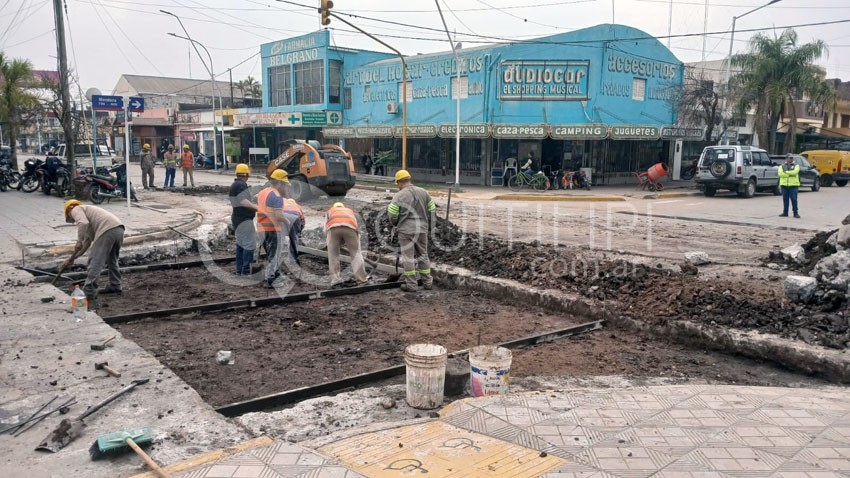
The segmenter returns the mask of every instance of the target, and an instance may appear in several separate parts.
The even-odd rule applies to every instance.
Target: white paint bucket
[[[406,400],[409,406],[419,409],[433,409],[438,407],[443,403],[445,374],[447,358],[447,350],[443,346],[432,344],[414,344],[407,347],[404,354],[406,369]]]
[[[488,345],[472,347],[469,352],[469,358],[471,373],[471,382],[472,396],[476,397],[492,395],[503,395],[509,393],[510,371],[512,359],[512,352],[506,348]]]

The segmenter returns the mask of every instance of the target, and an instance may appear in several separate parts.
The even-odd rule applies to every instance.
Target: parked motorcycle
[[[3,158],[0,162],[0,191],[5,192],[8,188],[17,189],[20,187],[21,179],[22,178],[20,173],[13,170],[11,160],[7,158]]]
[[[126,167],[123,163],[110,168],[107,175],[97,174],[85,174],[78,180],[87,184],[84,190],[86,196],[95,204],[100,204],[105,200],[113,198],[126,198]],[[130,198],[136,202],[137,198],[131,184],[130,191]],[[115,172],[115,176],[110,175]]]
[[[683,167],[680,173],[680,178],[683,180],[689,180],[693,179],[696,173],[697,169],[698,158],[693,160],[692,160],[688,166]]]
[[[49,195],[52,193],[59,197],[66,197],[70,191],[71,183],[71,175],[65,164],[57,157],[53,156],[48,158],[41,166],[36,169],[36,174],[43,193]]]
[[[579,169],[575,171],[564,171],[563,174],[561,184],[564,189],[585,189],[589,191],[592,189],[585,172]]]
[[[44,164],[44,160],[40,159],[27,159],[24,163],[24,171],[22,175],[22,179],[19,184],[19,189],[26,193],[30,193],[38,190],[41,185],[39,181],[39,176],[37,172]]]

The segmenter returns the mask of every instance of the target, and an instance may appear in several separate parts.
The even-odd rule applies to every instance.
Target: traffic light
[[[321,0],[321,25],[325,26],[329,25],[331,21],[330,18],[330,11],[334,6],[332,0]]]

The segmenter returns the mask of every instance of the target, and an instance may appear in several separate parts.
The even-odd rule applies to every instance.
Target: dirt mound
[[[821,259],[837,252],[836,247],[826,242],[831,235],[837,232],[837,229],[834,230],[817,232],[809,241],[802,245],[806,258],[801,265],[792,260],[784,258],[780,251],[770,251],[767,258],[763,263],[776,263],[786,265],[789,269],[808,274]]]
[[[682,272],[618,260],[599,259],[579,254],[573,249],[507,241],[496,237],[463,231],[454,224],[439,219],[430,245],[430,256],[433,261],[462,267],[487,276],[511,279],[539,288],[572,291],[593,299],[621,304],[617,313],[648,322],[688,320],[714,325],[761,331],[835,348],[850,347],[850,308],[847,303],[841,304],[847,310],[839,314],[825,312],[837,309],[835,304],[816,298],[815,304],[807,306],[788,305],[774,290],[768,290],[757,282],[732,287],[722,278],[695,280],[692,269]],[[383,210],[365,214],[369,234],[369,248],[386,252],[391,228]],[[827,255],[829,246],[824,243],[829,234],[821,233],[806,245],[812,257]]]

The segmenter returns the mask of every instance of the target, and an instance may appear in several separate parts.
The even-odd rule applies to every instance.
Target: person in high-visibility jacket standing
[[[388,207],[388,214],[390,222],[396,228],[403,263],[405,283],[400,288],[406,292],[416,291],[418,284],[420,278],[425,289],[430,290],[433,286],[428,253],[428,239],[431,231],[436,221],[436,204],[425,189],[412,185],[412,178],[409,172],[405,170],[399,170],[395,175],[395,182],[399,190]]]
[[[187,174],[192,186],[193,188],[194,186],[193,170],[194,166],[194,157],[189,145],[183,145],[183,151],[181,157],[181,165],[183,172],[183,187],[187,187]]]
[[[794,162],[793,154],[786,154],[786,161],[783,165],[779,167],[779,183],[781,188],[783,200],[783,212],[779,217],[788,217],[789,207],[789,200],[792,206],[793,214],[794,218],[800,218],[798,208],[798,192],[800,184],[799,174],[800,172],[800,166]]]
[[[335,286],[340,283],[340,264],[339,257],[341,245],[345,245],[351,257],[352,271],[358,286],[367,284],[369,279],[365,269],[364,261],[360,249],[360,236],[355,212],[340,202],[336,202],[327,212],[325,218],[325,227],[329,269],[331,277],[331,284]]]
[[[283,211],[284,197],[286,193],[286,188],[289,183],[287,173],[282,170],[275,170],[270,177],[270,184],[257,195],[257,223],[256,230],[263,239],[263,247],[266,252],[266,262],[265,279],[262,284],[266,288],[276,288],[284,285],[284,280],[280,273],[280,257],[283,246],[282,242],[289,228],[289,220]]]

